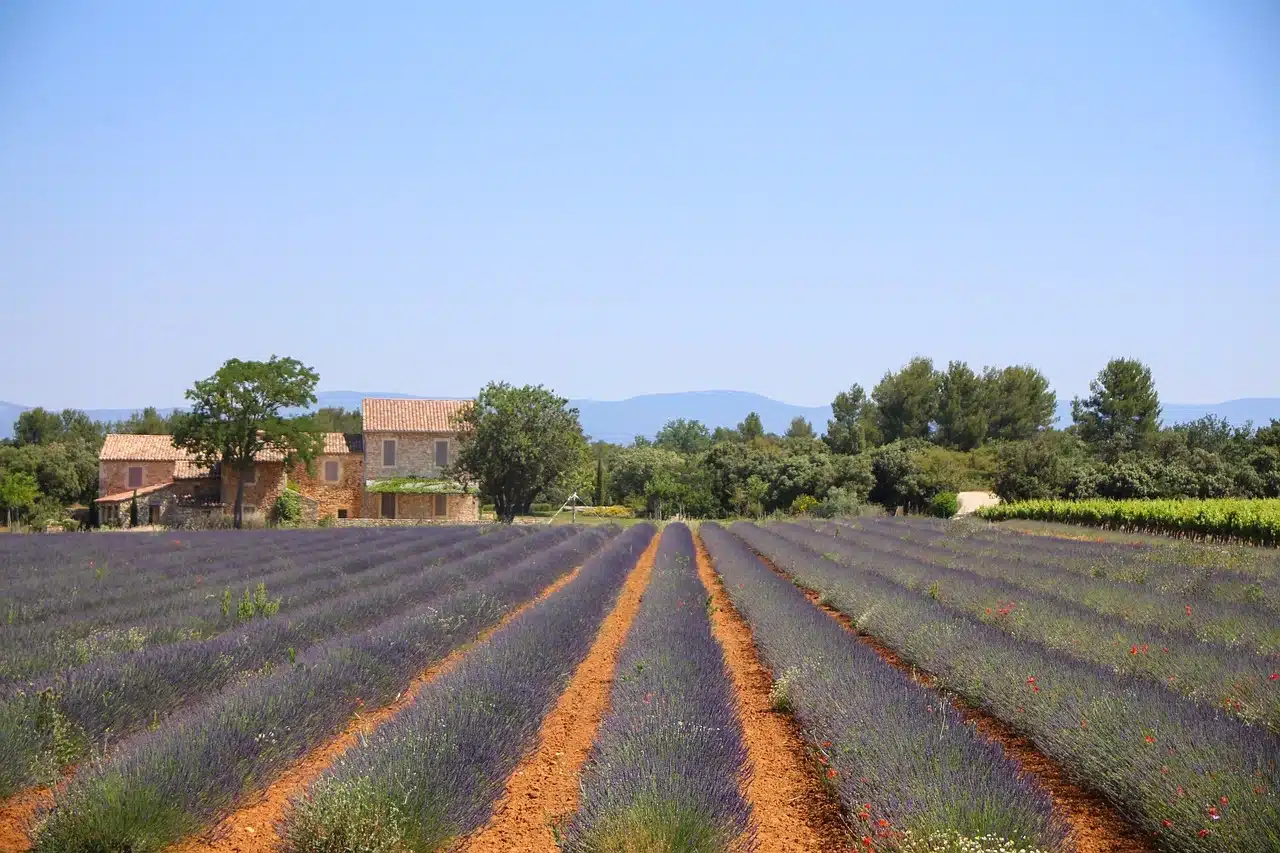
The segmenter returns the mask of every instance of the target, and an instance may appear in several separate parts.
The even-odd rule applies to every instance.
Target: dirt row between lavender
[[[909,675],[916,683],[936,691],[960,713],[965,722],[975,727],[983,736],[999,745],[1024,773],[1033,778],[1047,791],[1053,806],[1065,819],[1070,827],[1070,840],[1078,853],[1152,853],[1154,847],[1141,833],[1126,822],[1101,796],[1073,782],[1061,766],[1038,750],[1032,741],[1019,733],[1009,724],[960,698],[939,689],[936,676],[905,661],[893,650],[873,636],[860,631],[847,615],[822,602],[818,593],[796,584],[810,602],[836,621],[860,642],[874,650],[885,663]],[[793,583],[795,579],[758,552],[756,557],[778,575]]]
[[[743,796],[751,804],[754,828],[760,850],[781,853],[815,853],[851,849],[850,840],[837,800],[830,795],[820,779],[797,723],[791,716],[774,711],[771,706],[772,675],[759,659],[749,625],[733,606],[699,535],[694,537],[698,574],[710,597],[713,636],[720,642],[735,690],[738,710],[752,771],[744,787]]]

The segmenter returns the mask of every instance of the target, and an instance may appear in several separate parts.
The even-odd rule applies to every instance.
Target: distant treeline
[[[1160,400],[1150,369],[1136,359],[1111,360],[1091,383],[1089,395],[1072,400],[1072,424],[1063,430],[1052,427],[1057,399],[1045,375],[1030,365],[975,370],[955,360],[941,370],[928,358],[915,358],[899,370],[887,372],[869,393],[856,384],[834,397],[831,417],[821,435],[805,419],[796,418],[784,435],[767,434],[753,412],[734,428],[710,429],[697,421],[678,419],[668,422],[652,441],[639,436],[628,446],[596,441],[581,464],[543,497],[553,504],[574,491],[600,505],[623,504],[645,513],[717,517],[796,511],[842,514],[867,501],[921,512],[938,493],[971,489],[992,490],[1005,499],[1079,498],[1280,497],[1280,420],[1255,430],[1253,425],[1238,427],[1212,416],[1162,429]]]

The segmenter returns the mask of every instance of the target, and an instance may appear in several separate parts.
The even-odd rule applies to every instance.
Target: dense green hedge
[[[1280,499],[1225,499],[1144,500],[1089,499],[1085,500],[1031,500],[998,505],[979,510],[979,515],[989,520],[1024,519],[1098,526],[1124,530],[1152,532],[1192,537],[1242,541],[1271,546],[1280,545]]]

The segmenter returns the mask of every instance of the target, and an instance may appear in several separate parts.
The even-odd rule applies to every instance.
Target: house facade
[[[323,449],[310,470],[299,464],[286,471],[282,452],[269,448],[259,453],[245,481],[244,510],[269,511],[286,487],[299,492],[307,519],[379,519],[379,523],[468,522],[479,521],[479,499],[474,490],[446,479],[443,472],[456,456],[458,442],[452,418],[470,401],[373,399],[363,400],[364,430],[363,434],[325,433]],[[107,524],[128,524],[132,503],[137,496],[140,524],[176,524],[191,514],[227,511],[233,506],[240,475],[219,465],[202,469],[166,435],[111,435],[107,436],[99,457],[99,520]]]

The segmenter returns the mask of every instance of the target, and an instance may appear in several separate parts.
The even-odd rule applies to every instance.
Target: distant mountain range
[[[829,406],[806,407],[789,404],[750,392],[732,391],[694,391],[639,396],[619,401],[573,400],[572,404],[579,408],[584,431],[594,439],[628,444],[636,435],[653,436],[666,421],[679,417],[698,420],[712,429],[718,426],[733,427],[752,411],[759,413],[766,431],[782,433],[796,415],[809,419],[817,432],[822,433],[831,414]],[[1164,405],[1165,424],[1185,423],[1211,413],[1237,425],[1250,421],[1260,425],[1280,416],[1280,398],[1244,398],[1212,404],[1191,404],[1169,403]],[[318,406],[357,409],[364,397],[407,398],[417,396],[392,392],[318,391]],[[0,438],[10,438],[14,421],[28,406],[0,401]],[[134,409],[87,409],[89,417],[101,421],[118,421],[128,417]],[[1058,408],[1059,426],[1071,423],[1070,401],[1060,401]]]

